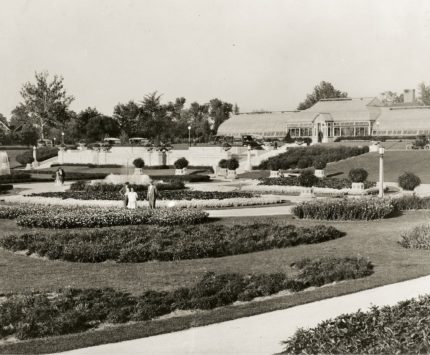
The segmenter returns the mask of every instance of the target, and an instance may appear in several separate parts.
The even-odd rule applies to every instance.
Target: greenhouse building
[[[313,142],[330,142],[339,137],[344,137],[383,136],[411,136],[421,134],[430,134],[430,106],[417,106],[412,102],[406,102],[401,106],[384,106],[378,98],[341,98],[321,100],[311,107],[302,111],[287,111],[279,112],[239,114],[232,117],[221,125],[218,130],[218,136],[228,136],[239,137],[243,135],[250,135],[265,138],[284,138],[288,131],[292,138],[302,138],[307,137],[312,138]]]

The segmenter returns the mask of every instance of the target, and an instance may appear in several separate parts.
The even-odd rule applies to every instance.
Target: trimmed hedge
[[[417,226],[410,230],[401,234],[401,238],[399,242],[404,248],[423,249],[430,250],[430,224],[423,224]]]
[[[294,335],[284,342],[285,346],[283,354],[420,354],[430,353],[430,343],[428,339],[428,330],[430,326],[430,295],[417,299],[403,301],[394,306],[373,307],[367,312],[359,311],[355,313],[347,314],[322,322],[314,328],[297,330]]]
[[[108,288],[100,289],[63,289],[56,292],[44,292],[6,295],[0,304],[0,337],[16,336],[19,340],[81,332],[97,327],[103,323],[125,323],[131,321],[147,321],[170,313],[176,310],[190,310],[201,309],[208,310],[229,305],[237,301],[249,301],[257,297],[268,296],[284,290],[296,291],[312,285],[296,279],[288,279],[284,273],[242,275],[235,273],[217,275],[209,271],[193,287],[184,287],[171,291],[157,291],[149,290],[138,296]]]
[[[405,173],[400,176],[399,176],[398,180],[399,186],[405,190],[412,191],[421,184],[421,182],[420,178],[416,175],[410,172],[405,172]]]
[[[41,147],[36,150],[36,157],[39,162],[52,158],[58,155],[58,148]],[[27,163],[31,163],[34,161],[33,156],[33,150],[28,150],[16,156],[16,161],[22,165],[26,165]]]
[[[166,261],[212,257],[219,257],[247,253],[269,249],[290,247],[298,245],[319,243],[339,238],[346,234],[333,227],[320,225],[307,228],[290,225],[282,226],[258,223],[250,225],[236,225],[230,226],[207,224],[193,226],[169,227],[147,226],[84,231],[64,231],[47,234],[42,232],[3,236],[0,237],[0,246],[6,249],[14,251],[27,250],[29,255],[34,253],[53,259],[59,259],[75,262],[103,262],[107,260],[114,260],[118,262],[145,262],[153,260]]]
[[[315,163],[324,162],[328,163],[337,161],[351,157],[360,155],[369,152],[369,146],[359,147],[350,147],[346,146],[330,147],[319,145],[315,146],[294,148],[289,148],[287,152],[263,161],[259,166],[259,169],[266,170],[270,168],[269,165],[275,164],[279,169],[300,168],[302,169],[315,166]]]
[[[180,169],[187,168],[189,165],[189,163],[187,159],[183,157],[178,159],[174,162],[174,165],[176,169]]]
[[[251,198],[255,196],[253,193],[247,192],[238,192],[234,191],[230,192],[208,191],[186,190],[169,190],[167,189],[160,191],[158,199],[163,200],[206,200],[215,199],[220,200],[234,198]],[[123,196],[119,192],[119,190],[107,191],[94,190],[78,191],[69,191],[71,190],[63,192],[51,192],[32,194],[30,196],[35,197],[39,196],[42,197],[68,199],[91,200],[122,200]],[[140,199],[145,199],[147,188],[139,187],[136,192],[140,193]]]
[[[419,197],[414,195],[412,196],[404,196],[397,198],[393,198],[392,201],[397,211],[409,210],[430,209],[430,197]]]
[[[2,184],[4,185],[0,185],[0,194],[5,193],[13,189],[13,185],[7,184]]]
[[[330,178],[327,177],[323,178],[317,178],[314,182],[313,187],[340,189],[349,188],[353,187],[350,179],[346,179]],[[263,178],[259,179],[258,185],[281,186],[302,186],[299,177],[293,176],[288,177],[270,178]],[[376,186],[376,183],[374,182],[365,181],[364,184],[366,189]]]
[[[123,165],[115,164],[102,164],[98,165],[94,164],[70,163],[65,163],[61,164],[57,163],[53,163],[55,164],[51,164],[51,167],[75,167],[73,166],[79,167],[98,168],[119,168],[123,167]]]
[[[302,219],[306,218],[310,219],[327,220],[365,220],[382,219],[392,214],[396,209],[392,200],[375,198],[364,198],[360,199],[335,199],[319,200],[307,202],[303,202],[295,206],[292,211],[295,216]]]
[[[368,174],[368,173],[365,169],[361,168],[356,168],[350,170],[348,175],[350,180],[354,183],[363,183],[367,180]]]

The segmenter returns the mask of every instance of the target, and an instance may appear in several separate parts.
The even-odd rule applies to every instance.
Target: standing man
[[[128,204],[128,198],[130,190],[128,182],[127,181],[120,191],[120,193],[123,197],[124,207],[127,208]]]
[[[156,205],[156,200],[158,196],[158,191],[156,187],[153,182],[154,181],[151,181],[149,186],[148,187],[147,197],[149,204],[149,208],[151,209],[155,209]]]

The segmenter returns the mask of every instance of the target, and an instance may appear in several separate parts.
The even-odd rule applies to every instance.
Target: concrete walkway
[[[207,210],[205,211],[209,213],[209,217],[219,218],[226,217],[234,217],[257,216],[264,216],[285,215],[289,215],[292,213],[291,210],[293,206],[271,206],[269,207],[242,208],[228,209]]]
[[[283,310],[276,311],[202,327],[192,328],[187,330],[140,339],[74,350],[66,353],[79,355],[90,354],[185,354],[191,355],[214,354],[273,354],[283,350],[281,342],[292,336],[298,327],[313,327],[322,321],[346,313],[369,309],[373,305],[379,306],[388,305],[393,305],[400,301],[430,293],[430,275],[416,279],[380,287],[343,296],[310,303]]]

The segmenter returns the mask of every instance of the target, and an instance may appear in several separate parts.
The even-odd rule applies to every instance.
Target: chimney
[[[409,90],[411,89],[405,89],[403,95],[403,103],[415,103],[415,89]]]

